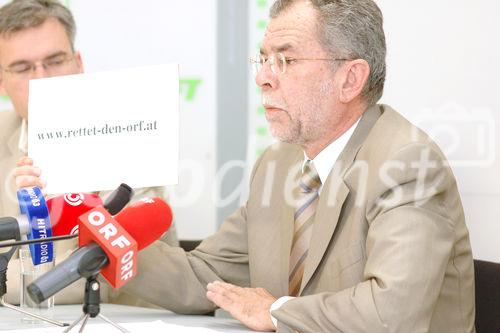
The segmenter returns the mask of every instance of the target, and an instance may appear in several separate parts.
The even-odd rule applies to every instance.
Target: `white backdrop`
[[[484,0],[473,2],[462,0],[432,0],[412,1],[376,0],[384,14],[388,53],[388,73],[385,92],[381,102],[387,103],[432,135],[452,162],[454,172],[458,180],[475,258],[500,262],[500,173],[500,137],[498,133],[500,121],[500,103],[497,80],[500,76],[500,40],[497,35],[500,30],[500,22],[497,17],[500,10],[500,2],[493,0]],[[259,98],[252,80],[249,84],[250,145],[249,158],[253,160],[266,144],[272,140],[262,127],[265,120],[258,106]],[[254,52],[263,33],[271,0],[249,1],[250,50]]]
[[[388,76],[383,101],[391,105],[433,135],[451,161],[458,181],[471,238],[474,257],[500,262],[500,144],[499,127],[500,123],[498,89],[496,82],[500,76],[500,40],[497,36],[500,26],[497,14],[500,10],[500,2],[493,0],[484,0],[473,2],[464,0],[418,1],[403,1],[377,0],[385,16],[385,25],[388,49]]]

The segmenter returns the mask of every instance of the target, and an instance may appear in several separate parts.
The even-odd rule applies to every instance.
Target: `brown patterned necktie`
[[[296,192],[297,203],[294,218],[294,234],[290,256],[289,275],[289,294],[292,296],[297,296],[299,292],[304,271],[305,263],[309,248],[312,232],[315,213],[319,198],[319,189],[321,185],[321,181],[317,172],[311,160],[308,160],[305,164]]]

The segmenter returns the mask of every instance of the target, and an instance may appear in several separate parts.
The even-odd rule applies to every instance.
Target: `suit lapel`
[[[279,252],[280,260],[280,270],[281,274],[280,278],[282,295],[288,295],[289,291],[289,268],[290,254],[293,237],[294,225],[294,219],[295,207],[287,202],[286,197],[281,206],[280,217],[280,225],[279,236],[281,239]],[[284,162],[286,169],[279,173],[283,177],[288,178],[293,180],[293,182],[289,182],[292,187],[298,186],[298,180],[301,174],[301,167],[304,160],[304,153],[302,149],[298,149],[295,153],[290,154],[288,158]],[[291,189],[284,188],[282,193],[279,195],[285,195],[285,192],[291,193]],[[279,182],[286,185],[287,179],[283,179]]]
[[[320,263],[331,241],[337,225],[340,215],[342,211],[342,207],[349,193],[349,189],[344,180],[344,176],[346,172],[352,164],[356,155],[371,129],[380,115],[380,106],[375,106],[368,109],[363,115],[358,125],[338,159],[335,163],[322,189],[315,217],[313,233],[308,255],[305,266],[300,293],[301,293],[313,275]]]
[[[12,176],[12,170],[15,166],[17,161],[21,156],[18,146],[21,129],[20,121],[13,124],[17,127],[9,127],[5,129],[7,132],[13,131],[6,141],[6,149],[4,149],[0,158],[0,175],[2,179],[0,179],[0,211],[5,215],[12,215],[17,213],[17,208],[15,196],[16,190]]]
[[[21,127],[19,125],[18,127],[10,137],[7,142],[7,146],[9,151],[10,151],[11,156],[16,156],[20,154],[19,149],[19,140],[21,131]]]
[[[284,204],[281,212],[282,216],[280,226],[280,237],[282,237],[281,245],[280,249],[280,264],[281,279],[280,277],[282,295],[289,295],[289,266],[291,246],[293,237],[293,233],[294,209],[288,205]]]

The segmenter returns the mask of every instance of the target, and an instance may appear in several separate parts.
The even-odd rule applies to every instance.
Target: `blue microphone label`
[[[48,237],[52,237],[52,232],[50,218],[48,208],[42,193],[38,187],[21,189],[17,192],[21,213],[27,216],[30,223],[31,231],[28,235],[28,239],[44,239]],[[29,244],[32,260],[34,265],[37,265],[53,261],[53,242],[41,242],[43,243]]]

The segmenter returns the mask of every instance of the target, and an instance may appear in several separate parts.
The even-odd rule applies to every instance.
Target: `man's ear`
[[[358,59],[347,62],[343,69],[344,75],[339,97],[341,102],[347,104],[361,95],[369,76],[370,72],[370,67],[367,61],[363,59]]]
[[[78,70],[79,68],[79,73],[84,73],[84,67],[82,59],[81,54],[79,51],[75,51],[74,56],[75,56],[75,60],[77,64]]]

